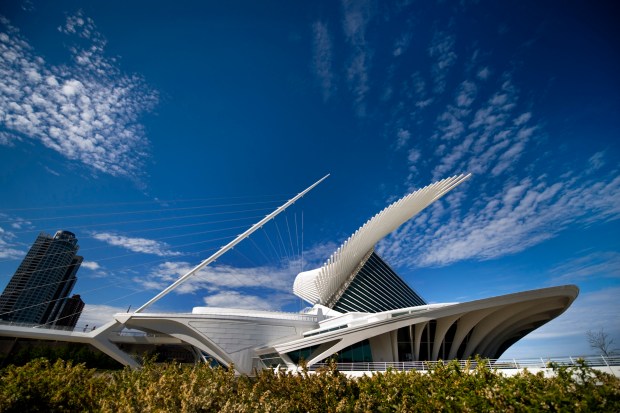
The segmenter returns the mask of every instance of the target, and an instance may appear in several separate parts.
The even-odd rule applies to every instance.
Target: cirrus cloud
[[[79,14],[68,17],[65,25],[58,30],[78,40],[77,44],[69,49],[73,59],[70,65],[57,66],[47,63],[11,23],[5,18],[0,16],[0,76],[3,80],[0,84],[0,124],[8,130],[0,136],[0,145],[11,146],[25,138],[33,139],[71,160],[78,161],[96,171],[116,176],[127,177],[139,182],[142,175],[144,161],[148,154],[149,143],[140,120],[141,115],[151,110],[158,101],[158,93],[148,87],[139,76],[122,73],[113,60],[104,54],[105,40],[97,31],[93,21]]]
[[[113,246],[122,247],[131,251],[139,253],[152,254],[160,256],[175,256],[182,255],[182,253],[173,251],[170,248],[169,244],[159,241],[137,237],[129,237],[113,233],[105,232],[93,233],[92,237],[98,240]]]

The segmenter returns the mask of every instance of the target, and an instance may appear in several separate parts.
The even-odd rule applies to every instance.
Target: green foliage
[[[91,411],[97,408],[98,398],[105,386],[105,381],[92,370],[87,369],[82,365],[74,365],[70,362],[59,360],[52,364],[46,359],[40,358],[20,367],[12,365],[2,370],[0,378],[0,412],[38,412]]]
[[[553,377],[526,372],[508,378],[491,370],[483,360],[475,360],[464,368],[455,362],[435,365],[428,373],[387,371],[351,380],[339,372],[334,361],[315,373],[310,373],[304,368],[300,373],[261,371],[255,377],[235,376],[233,369],[213,368],[206,365],[189,366],[173,363],[157,364],[150,361],[140,370],[100,371],[61,361],[51,363],[43,358],[20,367],[10,366],[0,371],[0,412],[20,411],[185,412],[335,412],[519,411],[539,410],[560,411],[620,411],[620,380],[613,376],[591,369],[581,362],[575,367],[551,366],[556,370]]]

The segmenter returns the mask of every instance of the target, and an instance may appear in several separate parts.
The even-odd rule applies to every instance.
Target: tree
[[[613,339],[602,329],[594,333],[591,329],[586,332],[588,342],[591,348],[600,352],[602,356],[609,357],[613,356],[617,354],[617,349],[612,348],[613,343]]]

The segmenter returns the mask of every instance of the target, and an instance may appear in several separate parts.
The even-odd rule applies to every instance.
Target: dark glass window
[[[299,363],[302,359],[305,360],[309,360],[311,355],[319,346],[320,345],[315,345],[309,347],[297,350],[287,353],[287,355],[295,364],[299,364]]]
[[[270,354],[266,354],[259,356],[261,360],[266,367],[272,367],[272,368],[280,366],[285,366],[286,364],[280,357],[278,353],[268,353]]]
[[[395,273],[374,251],[355,276],[348,287],[332,307],[337,311],[346,312],[379,312],[422,305],[427,303]]]
[[[372,362],[372,355],[369,340],[366,339],[343,349],[337,354],[337,361],[341,363],[366,362]]]

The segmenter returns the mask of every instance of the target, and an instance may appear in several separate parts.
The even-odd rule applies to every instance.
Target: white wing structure
[[[360,264],[368,253],[373,249],[377,242],[419,213],[425,208],[470,177],[471,174],[461,174],[436,182],[418,190],[400,199],[387,207],[370,219],[343,243],[330,257],[322,267],[312,270],[299,273],[294,282],[293,290],[295,295],[313,304],[325,304]]]

